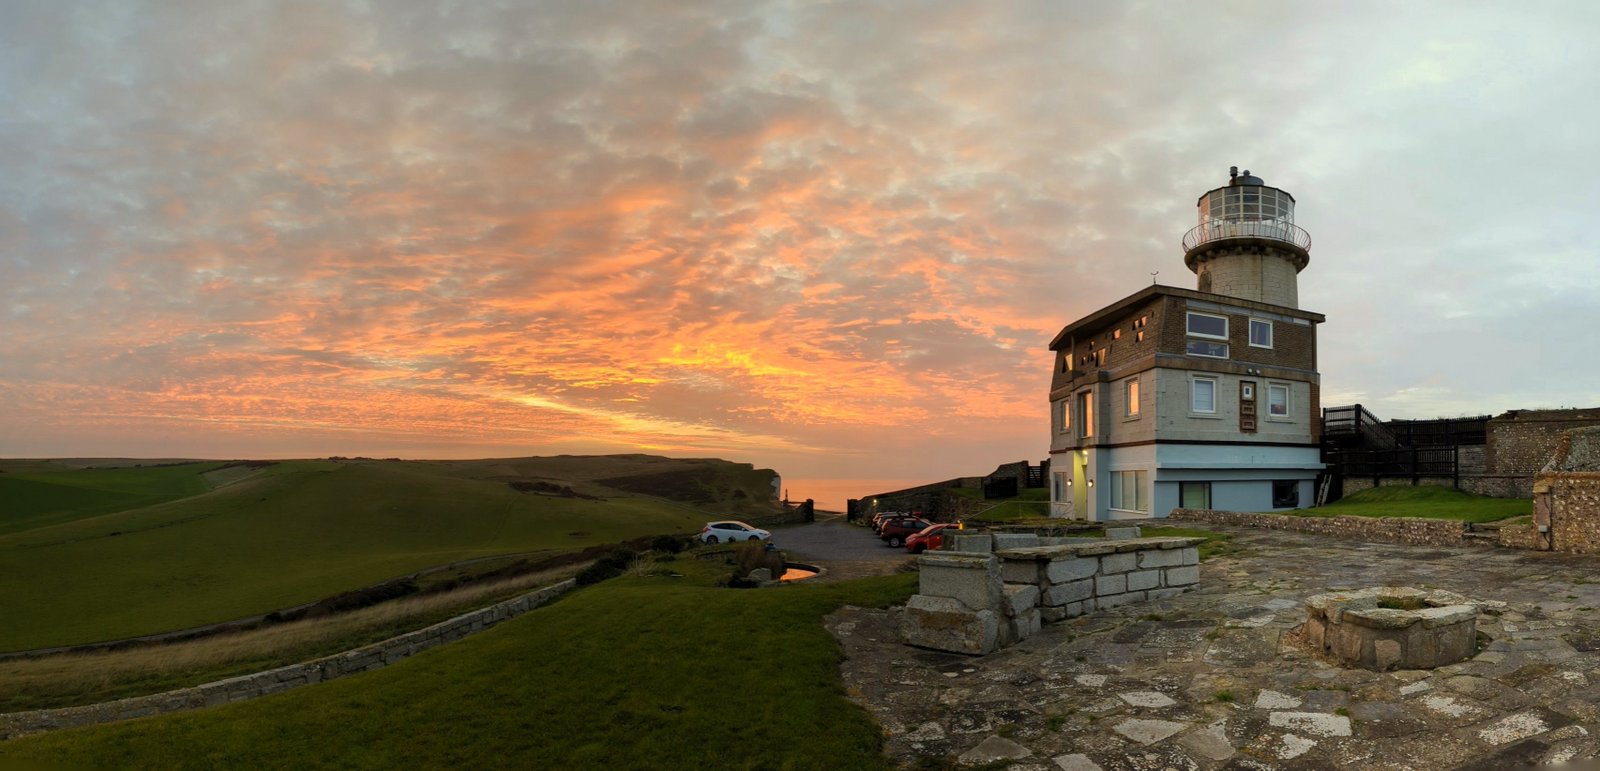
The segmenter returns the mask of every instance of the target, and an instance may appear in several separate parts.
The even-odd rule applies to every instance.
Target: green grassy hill
[[[149,467],[105,468],[82,469],[60,463],[36,462],[0,462],[0,534],[9,533],[177,499],[202,493],[211,486],[203,475],[223,465],[216,462]]]
[[[820,623],[821,616],[844,603],[879,607],[904,600],[916,587],[915,575],[901,574],[844,583],[735,591],[709,585],[727,569],[689,558],[659,566],[685,575],[630,576],[598,584],[481,634],[379,670],[248,702],[192,712],[0,742],[0,760],[102,768],[636,768],[885,769],[879,727],[844,695],[838,672],[838,647]]]
[[[674,460],[628,460],[571,458],[457,462],[283,462],[213,490],[138,508],[86,516],[82,512],[116,504],[109,495],[85,497],[74,510],[65,493],[30,510],[55,512],[47,524],[0,534],[0,651],[77,644],[187,628],[297,605],[453,561],[500,554],[565,551],[645,535],[696,530],[708,516],[692,507],[617,490],[581,477],[613,480],[671,470]],[[585,497],[527,493],[512,488],[493,467],[503,466],[519,479],[535,468],[584,491]],[[684,466],[703,477],[703,467],[721,465],[726,476],[754,485],[761,473],[740,464],[693,460]],[[33,501],[48,498],[21,479]],[[164,469],[118,469],[126,473],[170,473]],[[149,483],[170,493],[176,482]],[[193,489],[196,465],[184,484]],[[97,469],[60,473],[95,474]]]

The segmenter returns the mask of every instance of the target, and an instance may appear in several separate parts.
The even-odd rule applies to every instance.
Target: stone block
[[[1135,539],[1140,537],[1141,531],[1138,526],[1127,526],[1115,527],[1109,526],[1105,528],[1105,537],[1109,539],[1121,540],[1124,539]]]
[[[1062,583],[1094,576],[1099,571],[1099,561],[1093,557],[1088,558],[1072,556],[1049,560],[1044,570],[1046,580],[1051,583]]]
[[[1095,577],[1094,595],[1098,597],[1121,594],[1127,591],[1127,583],[1126,576],[1122,574],[1104,575]]]
[[[1183,566],[1183,550],[1165,550],[1157,549],[1138,552],[1138,567],[1142,569]]]
[[[1097,608],[1096,599],[1088,599],[1080,602],[1071,603],[1063,607],[1068,617],[1071,618],[1080,616],[1093,611]]]
[[[1185,567],[1169,568],[1165,569],[1164,579],[1167,586],[1182,586],[1199,583],[1199,566],[1183,566]]]
[[[923,595],[956,599],[973,610],[997,610],[1001,604],[1002,584],[998,559],[990,555],[954,552],[930,552],[919,557],[919,593]]]
[[[952,536],[947,535],[945,539],[945,550],[950,551],[972,553],[988,553],[994,551],[992,536],[987,533],[967,533]]]
[[[1108,595],[1102,595],[1095,598],[1096,606],[1101,609],[1111,608],[1133,603],[1146,601],[1146,593],[1142,591]]]
[[[909,645],[966,654],[986,654],[996,649],[1000,635],[999,617],[991,610],[972,610],[954,598],[913,595],[908,602],[900,624],[900,640]]]
[[[1188,547],[1181,550],[1184,565],[1198,565],[1200,560],[1198,547]]]
[[[1146,598],[1152,601],[1176,596],[1187,591],[1189,587],[1170,587],[1168,588],[1157,588],[1148,590]]]
[[[1066,619],[1068,616],[1067,606],[1043,606],[1039,608],[1042,622],[1047,623],[1054,623]]]
[[[1090,598],[1094,596],[1094,580],[1082,580],[1068,583],[1053,585],[1043,593],[1040,603],[1043,606],[1060,606]]]
[[[1038,585],[1030,584],[1005,584],[1003,607],[1008,617],[1019,617],[1038,606],[1041,595]]]
[[[1027,612],[1005,620],[1006,635],[1010,640],[1009,645],[1027,639],[1042,629],[1042,617],[1038,608],[1030,608]]]
[[[1137,567],[1138,553],[1129,552],[1105,555],[1100,558],[1100,572],[1104,574],[1121,573],[1133,570]]]
[[[1161,587],[1161,570],[1142,570],[1126,574],[1127,587],[1128,591],[1141,591]]]
[[[1043,584],[1042,564],[1033,560],[1001,559],[1001,574],[1003,582],[1015,584]]]
[[[993,533],[993,547],[996,552],[1004,549],[1034,547],[1041,545],[1039,536],[1035,533]]]

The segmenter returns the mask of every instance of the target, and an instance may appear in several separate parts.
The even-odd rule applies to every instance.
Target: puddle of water
[[[785,563],[786,570],[781,579],[782,582],[786,582],[804,580],[818,575],[819,571],[807,566],[803,566],[792,563]]]

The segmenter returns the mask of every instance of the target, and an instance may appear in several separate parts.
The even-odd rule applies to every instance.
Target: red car
[[[898,517],[889,520],[885,520],[879,532],[880,539],[886,541],[889,546],[898,548],[904,544],[906,537],[925,529],[933,523],[927,520],[917,517]]]
[[[957,523],[940,523],[931,525],[905,539],[905,547],[908,552],[914,554],[919,554],[927,550],[936,550],[942,548],[942,542],[944,531],[948,529],[961,529]]]

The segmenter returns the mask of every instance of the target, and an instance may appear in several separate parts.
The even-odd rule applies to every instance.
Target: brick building
[[[1056,354],[1051,392],[1051,494],[1053,515],[1093,520],[1163,517],[1174,507],[1258,511],[1309,505],[1319,470],[1319,378],[1316,367],[1316,327],[1325,317],[1298,308],[1297,275],[1309,262],[1309,235],[1293,224],[1294,198],[1250,175],[1231,172],[1229,184],[1199,197],[1199,224],[1184,237],[1185,263],[1197,276],[1198,291],[1158,285],[1147,287],[1065,326],[1049,345]]]

